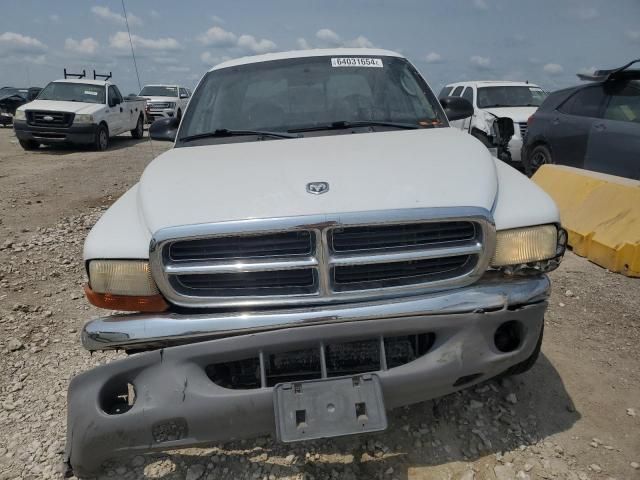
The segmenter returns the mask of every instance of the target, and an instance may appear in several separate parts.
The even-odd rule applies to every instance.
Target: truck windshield
[[[38,96],[39,101],[40,100],[68,101],[101,104],[105,103],[105,86],[81,83],[61,82],[51,82],[42,90]]]
[[[144,86],[139,95],[140,96],[149,96],[178,97],[177,87],[161,86]]]
[[[446,126],[446,119],[433,93],[411,65],[405,59],[394,57],[342,57],[318,56],[253,63],[214,70],[208,73],[196,89],[180,129],[178,140],[217,131],[246,131],[297,132],[301,135],[333,135],[356,129],[360,132],[412,127],[419,128]],[[229,141],[227,137],[211,136],[206,142]],[[248,135],[236,136],[233,141],[252,141]]]
[[[484,87],[478,88],[477,97],[477,102],[478,108],[505,107],[534,106],[536,107],[540,106],[548,94],[538,87],[530,86],[497,86],[495,87]]]

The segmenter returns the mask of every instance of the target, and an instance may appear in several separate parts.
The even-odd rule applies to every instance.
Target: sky
[[[322,47],[352,46],[385,48],[403,53],[425,77],[436,92],[447,83],[468,80],[528,80],[550,91],[579,83],[575,73],[619,66],[640,56],[640,0],[237,0],[224,2],[200,0],[125,0],[141,83],[176,83],[192,88],[210,67],[226,59],[269,52]],[[139,92],[121,0],[0,0],[0,86],[41,86],[63,76],[63,69],[110,72],[124,94]]]

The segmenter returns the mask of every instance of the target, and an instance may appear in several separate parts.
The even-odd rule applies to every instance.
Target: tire
[[[19,143],[22,148],[27,151],[37,150],[40,146],[40,144],[32,140],[19,140]]]
[[[505,377],[522,374],[526,372],[532,368],[538,359],[541,351],[541,347],[543,338],[544,328],[544,322],[537,342],[535,349],[529,357],[523,361],[511,367],[502,374],[501,377]]]
[[[137,127],[130,131],[131,135],[134,139],[139,139],[143,138],[144,132],[144,122],[143,117],[144,116],[140,115],[137,122],[136,126]]]
[[[94,145],[94,149],[98,151],[104,151],[108,149],[109,143],[109,135],[107,126],[103,124],[100,124],[96,132],[95,136]]]
[[[543,144],[539,144],[532,149],[530,153],[527,154],[524,160],[524,166],[526,175],[530,177],[544,164],[553,164],[554,162],[549,148]]]
[[[179,124],[180,122],[182,117],[182,113],[180,109],[179,109],[176,116],[178,121]]]

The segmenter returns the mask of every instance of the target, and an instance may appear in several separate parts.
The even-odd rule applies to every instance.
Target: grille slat
[[[474,223],[470,222],[435,222],[433,223],[352,227],[333,231],[331,237],[332,246],[334,251],[339,253],[372,249],[412,248],[451,242],[463,242],[471,239],[476,235]]]
[[[343,266],[335,267],[333,271],[334,282],[337,288],[345,290],[372,288],[383,288],[387,286],[397,286],[420,282],[429,281],[429,278],[451,274],[462,275],[475,264],[473,255],[460,255],[462,256],[427,259],[411,261],[376,264]]]
[[[253,236],[215,237],[211,238],[181,241],[172,243],[169,249],[169,256],[172,261],[190,261],[236,259],[258,258],[284,256],[293,256],[308,255],[312,253],[312,237],[310,231],[297,231]]]
[[[315,286],[315,277],[313,269],[231,273],[191,275],[178,275],[174,277],[177,288],[182,289],[190,294],[197,292],[214,297],[260,295],[269,295],[287,292],[302,294],[313,293]]]

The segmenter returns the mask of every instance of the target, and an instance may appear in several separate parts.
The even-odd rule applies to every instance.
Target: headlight
[[[151,274],[148,261],[128,260],[92,260],[89,264],[89,281],[91,290],[96,293],[105,294],[129,296],[150,296],[157,295],[159,292]]]
[[[174,102],[170,102],[168,103],[167,104],[167,108],[171,109],[175,108],[176,103]]]
[[[544,226],[529,227],[498,231],[496,235],[496,250],[491,262],[491,266],[498,267],[531,263],[554,258],[564,253],[564,245],[559,249],[561,241],[558,229],[555,225],[542,225]]]
[[[26,112],[23,110],[16,110],[14,117],[14,120],[26,120]]]
[[[88,114],[76,114],[74,118],[74,123],[81,124],[90,124],[94,123],[94,121],[92,115]]]

